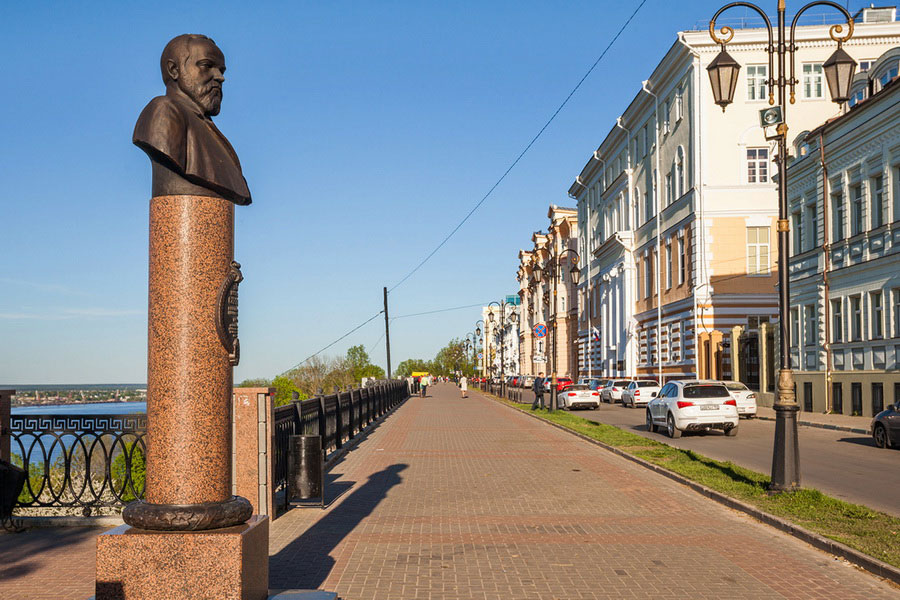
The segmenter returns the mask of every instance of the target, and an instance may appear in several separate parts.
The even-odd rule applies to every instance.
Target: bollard
[[[303,435],[294,435],[290,437],[288,470],[289,499],[294,500],[308,500],[319,497],[324,508],[324,455],[321,436]]]

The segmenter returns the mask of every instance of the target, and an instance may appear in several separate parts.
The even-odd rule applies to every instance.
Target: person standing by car
[[[543,396],[544,386],[544,381],[543,372],[539,372],[533,383],[534,399],[531,409],[536,410],[539,402],[541,409],[545,408]]]

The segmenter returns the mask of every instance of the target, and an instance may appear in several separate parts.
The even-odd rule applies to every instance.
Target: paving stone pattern
[[[678,484],[579,439],[470,392],[470,398],[461,400],[455,386],[439,385],[429,389],[429,399],[412,398],[333,469],[332,493],[343,492],[324,513],[316,509],[294,510],[274,523],[271,545],[271,588],[319,588],[337,592],[343,600],[405,599],[744,598],[899,598],[900,590],[811,547],[719,505]]]
[[[900,598],[897,588],[606,451],[472,392],[463,400],[453,385],[431,386],[428,399],[412,398],[379,425],[331,471],[328,478],[329,507],[294,509],[271,524],[270,588],[324,589],[337,592],[343,600],[471,599],[484,600],[615,598],[818,598],[865,599]],[[0,535],[0,600],[84,600],[93,594],[96,529],[69,528]]]

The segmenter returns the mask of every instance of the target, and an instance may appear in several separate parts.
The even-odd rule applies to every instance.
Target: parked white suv
[[[631,408],[635,408],[639,405],[647,405],[653,397],[659,393],[661,388],[656,380],[635,380],[630,382],[622,393],[622,405]]]
[[[698,380],[668,382],[661,390],[657,397],[650,401],[647,407],[646,419],[647,429],[652,432],[664,427],[671,438],[680,438],[683,431],[705,431],[711,429],[722,429],[727,436],[736,436],[739,424],[739,419],[736,401],[722,382]]]

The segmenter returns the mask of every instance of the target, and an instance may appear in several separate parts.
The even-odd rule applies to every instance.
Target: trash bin
[[[290,437],[288,483],[290,500],[309,500],[319,498],[324,506],[324,454],[321,435],[295,435]]]

